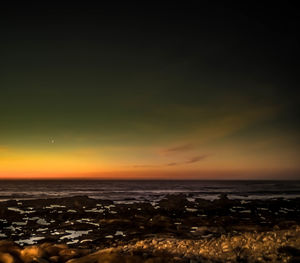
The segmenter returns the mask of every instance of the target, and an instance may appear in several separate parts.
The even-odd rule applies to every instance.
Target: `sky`
[[[1,7],[0,16],[0,178],[67,178],[144,179],[300,179],[300,137],[299,114],[300,93],[298,88],[299,70],[299,47],[298,32],[299,10],[288,1],[278,4],[266,5],[262,2],[243,3],[235,5],[229,3],[211,4],[204,2],[200,5],[186,4],[113,5],[88,2],[63,4],[15,5],[7,3]]]

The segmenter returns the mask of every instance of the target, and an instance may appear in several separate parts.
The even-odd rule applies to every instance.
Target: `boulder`
[[[15,259],[14,258],[11,254],[7,253],[4,253],[0,252],[0,263],[16,263]]]
[[[21,251],[20,256],[21,260],[25,263],[30,263],[34,261],[39,262],[38,259],[42,258],[45,254],[43,249],[37,246],[29,246],[31,247],[26,247],[22,250]]]
[[[13,257],[14,261],[11,262],[19,262],[15,260],[18,258],[19,258],[20,254],[20,248],[18,245],[11,241],[0,240],[0,252],[2,255],[2,261],[5,262],[6,262],[4,259],[6,258],[7,261],[8,263],[9,262],[9,258]],[[0,259],[0,262],[2,263],[1,261]]]
[[[186,208],[184,207],[187,206],[191,204],[191,202],[189,202],[184,194],[181,194],[177,195],[168,195],[157,204],[163,209],[169,211],[182,211]]]

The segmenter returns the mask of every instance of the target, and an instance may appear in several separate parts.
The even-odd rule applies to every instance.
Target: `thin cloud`
[[[173,163],[168,163],[167,166],[175,166],[179,164],[180,163],[175,162],[171,162]]]
[[[190,164],[198,162],[203,160],[207,158],[209,156],[207,155],[202,155],[200,156],[196,156],[191,158],[184,163],[189,164]]]
[[[144,164],[146,165],[136,165],[132,166],[135,168],[148,168],[159,167],[156,165],[150,165]]]
[[[195,148],[193,144],[183,144],[185,145],[181,145],[173,147],[168,148],[163,150],[162,152],[165,153],[170,153],[183,152],[191,150]]]
[[[158,167],[171,166],[175,166],[187,164],[191,164],[199,162],[207,158],[210,155],[206,154],[208,155],[195,156],[190,158],[185,161],[179,162],[171,162],[166,164],[158,165],[152,165],[148,164],[142,165],[135,165],[132,167],[137,168],[149,168]]]

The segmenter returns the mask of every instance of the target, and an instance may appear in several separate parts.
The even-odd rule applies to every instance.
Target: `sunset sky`
[[[92,4],[75,5],[70,6],[2,6],[0,13],[0,178],[97,178],[201,179],[300,179],[300,135],[299,116],[300,94],[298,82],[299,76],[299,47],[297,23],[299,16],[291,5],[237,5],[173,6],[107,6]]]

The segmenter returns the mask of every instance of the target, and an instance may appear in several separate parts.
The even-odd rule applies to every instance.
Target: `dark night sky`
[[[44,3],[39,5],[2,5],[0,12],[0,28],[1,32],[0,55],[0,177],[61,176],[104,175],[118,173],[125,177],[165,177],[180,177],[183,172],[193,178],[233,178],[280,178],[284,175],[299,178],[299,111],[300,93],[298,88],[299,54],[298,28],[299,9],[287,1],[279,4],[268,5],[261,2],[252,2],[235,5],[228,3],[219,4],[183,5],[105,5],[92,3],[48,5]]]

